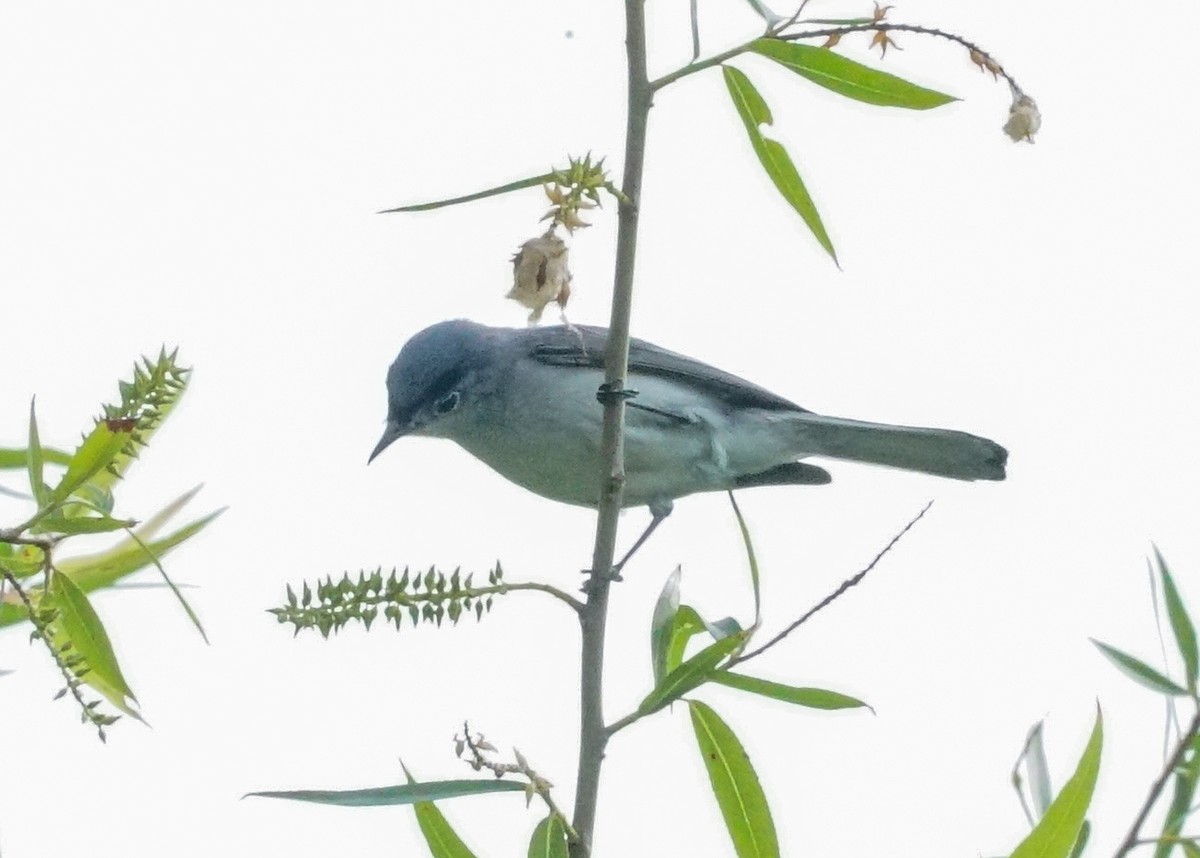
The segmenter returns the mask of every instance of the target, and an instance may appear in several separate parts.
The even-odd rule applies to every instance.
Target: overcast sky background
[[[44,651],[17,629],[0,635],[1,679],[0,848],[5,856],[420,855],[425,848],[408,809],[351,810],[238,798],[256,788],[354,788],[398,782],[400,756],[421,779],[468,776],[450,742],[465,717],[501,749],[517,745],[570,807],[576,753],[577,631],[573,616],[538,593],[508,596],[482,624],[293,638],[268,615],[289,582],[383,563],[484,570],[499,557],[511,577],[575,587],[590,554],[595,515],[514,488],[448,441],[403,440],[366,468],[385,413],[384,373],[403,341],[426,325],[452,316],[521,326],[525,310],[506,300],[512,250],[539,230],[540,190],[419,216],[373,215],[379,208],[465,192],[543,171],[571,154],[604,153],[619,176],[625,75],[620,3],[555,2],[5,2],[0,8],[0,391],[0,446],[23,443],[28,400],[36,392],[44,442],[70,446],[137,356],[171,343],[196,370],[189,395],[118,494],[118,511],[141,518],[201,481],[194,514],[229,505],[225,517],[169,560],[213,639],[206,648],[165,591],[124,591],[95,598],[153,730],[122,720],[102,747],[68,701],[51,702],[59,680]],[[633,332],[730,370],[825,414],[962,429],[995,438],[1012,451],[1006,483],[966,484],[836,462],[830,487],[753,490],[740,496],[761,558],[767,630],[780,628],[861,566],[931,497],[932,511],[868,581],[752,667],[757,675],[859,695],[878,713],[813,713],[719,688],[699,691],[742,737],[770,796],[785,855],[1005,855],[1027,831],[1008,776],[1029,725],[1043,717],[1056,789],[1076,764],[1100,699],[1107,725],[1092,854],[1112,852],[1161,764],[1163,704],[1104,663],[1088,636],[1158,660],[1143,556],[1156,540],[1200,616],[1195,303],[1196,75],[1186,5],[1170,0],[1135,25],[1104,4],[909,0],[892,17],[961,32],[993,51],[1038,101],[1046,121],[1035,146],[1012,144],[1001,132],[1010,96],[950,44],[900,35],[884,67],[965,99],[933,113],[896,112],[843,101],[758,58],[736,61],[761,88],[840,252],[840,273],[762,176],[716,69],[660,93],[651,122]],[[598,855],[732,855],[682,706],[626,730],[609,746],[599,813]],[[752,612],[743,550],[725,497],[686,498],[615,589],[609,631],[608,719],[627,713],[649,688],[648,626],[654,599],[670,570],[682,563],[684,600],[711,617]],[[444,803],[443,809],[481,856],[521,855],[542,810],[503,794]],[[572,321],[607,323],[615,222],[611,205],[573,243]],[[651,0],[652,74],[688,60],[686,1]],[[753,36],[761,23],[739,0],[700,3],[706,54]],[[814,16],[864,15],[866,4],[813,0]],[[842,42],[845,55],[873,63],[863,35]],[[623,518],[623,545],[647,520],[638,509]],[[16,522],[23,508],[0,497],[0,521]]]

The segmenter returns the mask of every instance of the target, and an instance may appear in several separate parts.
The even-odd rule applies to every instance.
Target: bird
[[[994,441],[961,431],[867,422],[818,414],[733,374],[642,340],[630,339],[626,394],[623,507],[648,506],[653,522],[626,556],[625,561],[671,511],[675,500],[697,493],[779,485],[820,485],[832,481],[827,469],[802,460],[812,457],[848,460],[962,480],[1004,480],[1008,452]],[[388,407],[385,430],[367,462],[403,436],[423,436],[450,439],[507,479],[547,499],[596,509],[602,496],[601,430],[606,329],[579,324],[520,328],[492,327],[461,319],[435,323],[405,342],[387,374]]]

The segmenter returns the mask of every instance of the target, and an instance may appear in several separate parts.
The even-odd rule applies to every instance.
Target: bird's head
[[[463,320],[454,320],[436,324],[421,331],[405,344],[387,374],[388,412],[385,432],[368,460],[372,460],[394,441],[406,435],[446,436],[450,434],[463,406],[470,404],[474,394],[474,386],[486,356],[489,328]]]

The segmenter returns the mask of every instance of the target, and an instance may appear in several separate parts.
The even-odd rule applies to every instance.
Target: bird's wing
[[[642,340],[630,339],[629,371],[675,380],[694,387],[734,408],[756,408],[785,411],[807,411],[794,403],[732,374]],[[548,365],[599,368],[603,366],[607,329],[590,326],[576,325],[527,329],[528,357]]]

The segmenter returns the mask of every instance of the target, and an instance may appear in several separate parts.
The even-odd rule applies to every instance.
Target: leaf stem
[[[625,0],[627,71],[627,110],[622,193],[626,199],[620,203],[612,306],[605,358],[604,414],[601,444],[602,458],[601,493],[586,604],[581,613],[581,711],[580,746],[573,825],[580,838],[569,847],[570,858],[586,858],[590,855],[596,814],[601,766],[608,737],[603,718],[602,684],[605,631],[612,564],[625,480],[623,436],[624,406],[623,390],[628,368],[629,332],[636,252],[637,233],[648,119],[654,93],[647,76],[644,0]]]
[[[1134,820],[1128,833],[1114,854],[1114,858],[1122,858],[1143,841],[1138,841],[1141,828],[1169,778],[1182,761],[1184,755],[1200,732],[1200,704],[1195,715],[1160,774],[1152,786],[1150,792]]]

